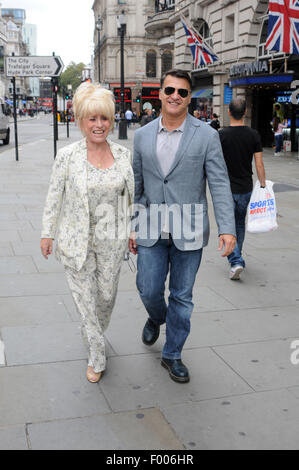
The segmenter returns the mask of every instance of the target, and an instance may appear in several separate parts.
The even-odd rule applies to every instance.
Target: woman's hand
[[[47,260],[48,258],[48,256],[52,254],[53,248],[53,240],[50,238],[43,238],[42,240],[41,238],[40,246],[42,254]]]
[[[132,254],[136,255],[138,251],[138,249],[136,241],[136,232],[131,232],[129,240],[129,250]]]

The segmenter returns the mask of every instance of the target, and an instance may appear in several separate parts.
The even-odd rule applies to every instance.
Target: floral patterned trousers
[[[92,367],[96,373],[105,370],[106,363],[104,333],[109,324],[116,297],[120,271],[121,266],[126,245],[123,241],[113,241],[109,242],[105,241],[102,248],[95,250],[90,247],[84,264],[79,272],[65,265],[65,272],[69,287],[78,310],[81,316],[81,326],[82,336],[88,350],[88,365]]]

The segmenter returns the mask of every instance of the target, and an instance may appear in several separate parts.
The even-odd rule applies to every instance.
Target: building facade
[[[166,67],[172,67],[173,57],[174,37],[169,48],[164,36],[162,41],[156,31],[146,31],[144,26],[150,16],[155,15],[155,4],[150,0],[95,0],[93,7],[95,18],[95,23],[102,25],[100,30],[95,29],[94,41],[95,45],[94,63],[95,75],[95,80],[99,82],[99,73],[101,83],[111,88],[114,92],[117,105],[120,101],[120,40],[117,27],[117,16],[123,12],[126,18],[126,32],[124,49],[125,69],[125,106],[139,113],[142,109],[142,104],[150,102],[155,109],[160,109],[160,102],[158,98],[161,73],[166,59],[168,60]],[[173,27],[166,24],[163,34],[166,38]]]
[[[269,0],[127,0],[96,0],[94,4],[95,20],[100,17],[103,21],[103,31],[95,33],[95,58],[100,49],[102,80],[114,89],[119,76],[119,39],[116,33],[115,17],[123,9],[128,19],[128,28],[125,49],[126,70],[125,75],[129,94],[130,88],[141,94],[141,107],[146,101],[146,95],[142,90],[152,73],[152,80],[156,85],[156,94],[161,73],[174,66],[189,71],[192,77],[193,87],[191,112],[198,108],[203,118],[209,119],[213,113],[219,114],[222,126],[228,125],[229,121],[227,112],[230,100],[235,97],[243,97],[247,103],[247,112],[246,123],[257,129],[262,137],[263,145],[270,146],[273,142],[271,123],[274,113],[278,111],[281,118],[288,119],[288,127],[285,131],[285,137],[292,141],[292,149],[297,150],[299,134],[299,107],[291,102],[294,82],[299,79],[299,56],[268,52],[265,47],[267,35]],[[213,48],[219,60],[213,64],[196,68],[181,20],[182,14],[201,35],[209,46]]]
[[[5,50],[5,55],[10,56],[13,54],[17,56],[25,56],[29,55],[29,50],[24,41],[23,34],[23,29],[26,19],[26,13],[24,9],[11,9],[1,8],[1,14],[2,18],[6,23],[6,32],[7,40]],[[29,78],[17,77],[16,82],[17,106],[22,109],[26,104],[27,96],[30,95],[30,87]],[[10,99],[9,102],[11,102],[13,90],[9,76],[6,80],[5,95]]]
[[[4,99],[6,87],[6,80],[4,64],[4,58],[6,53],[7,37],[6,23],[2,18],[0,14],[0,99]]]
[[[23,38],[29,52],[33,56],[37,56],[37,26],[33,24],[25,23],[23,27]],[[40,96],[40,86],[38,77],[29,77],[29,86],[30,90],[28,95],[33,98],[36,98]]]
[[[145,25],[146,31],[159,31],[160,41],[163,40],[165,23],[171,25],[172,29],[170,36],[174,36],[174,66],[190,71],[193,83],[192,106],[200,110],[204,117],[210,117],[213,112],[219,115],[223,126],[228,125],[229,121],[227,113],[229,101],[234,97],[244,97],[247,103],[247,123],[258,130],[262,137],[263,145],[270,146],[273,142],[271,123],[274,113],[279,109],[280,117],[288,119],[288,129],[285,130],[286,138],[292,141],[292,149],[297,150],[299,131],[299,113],[298,106],[290,102],[293,91],[292,83],[299,78],[299,56],[268,52],[265,47],[268,27],[268,0],[175,0],[170,2],[166,0],[154,1],[156,12]],[[217,54],[219,60],[212,65],[196,68],[193,59],[180,18],[182,13]]]

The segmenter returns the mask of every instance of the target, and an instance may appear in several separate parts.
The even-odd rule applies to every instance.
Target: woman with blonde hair
[[[128,149],[109,140],[108,135],[114,125],[115,106],[113,94],[108,90],[92,83],[82,83],[74,95],[73,107],[76,120],[84,138],[59,150],[53,168],[47,197],[44,210],[41,239],[41,251],[46,260],[53,250],[53,241],[57,233],[55,254],[57,259],[63,263],[68,283],[74,300],[81,317],[82,335],[88,350],[87,379],[94,384],[99,381],[106,366],[104,332],[108,326],[115,301],[121,265],[127,247],[130,215],[128,209],[134,198],[134,178],[131,166],[131,154]]]

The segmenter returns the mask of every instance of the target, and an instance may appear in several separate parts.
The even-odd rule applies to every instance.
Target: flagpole
[[[210,53],[216,56],[218,56],[217,55],[211,47],[211,46],[207,44],[205,40],[194,26],[189,22],[185,16],[182,13],[180,14],[184,21],[190,28],[194,30],[199,37],[203,44]]]

